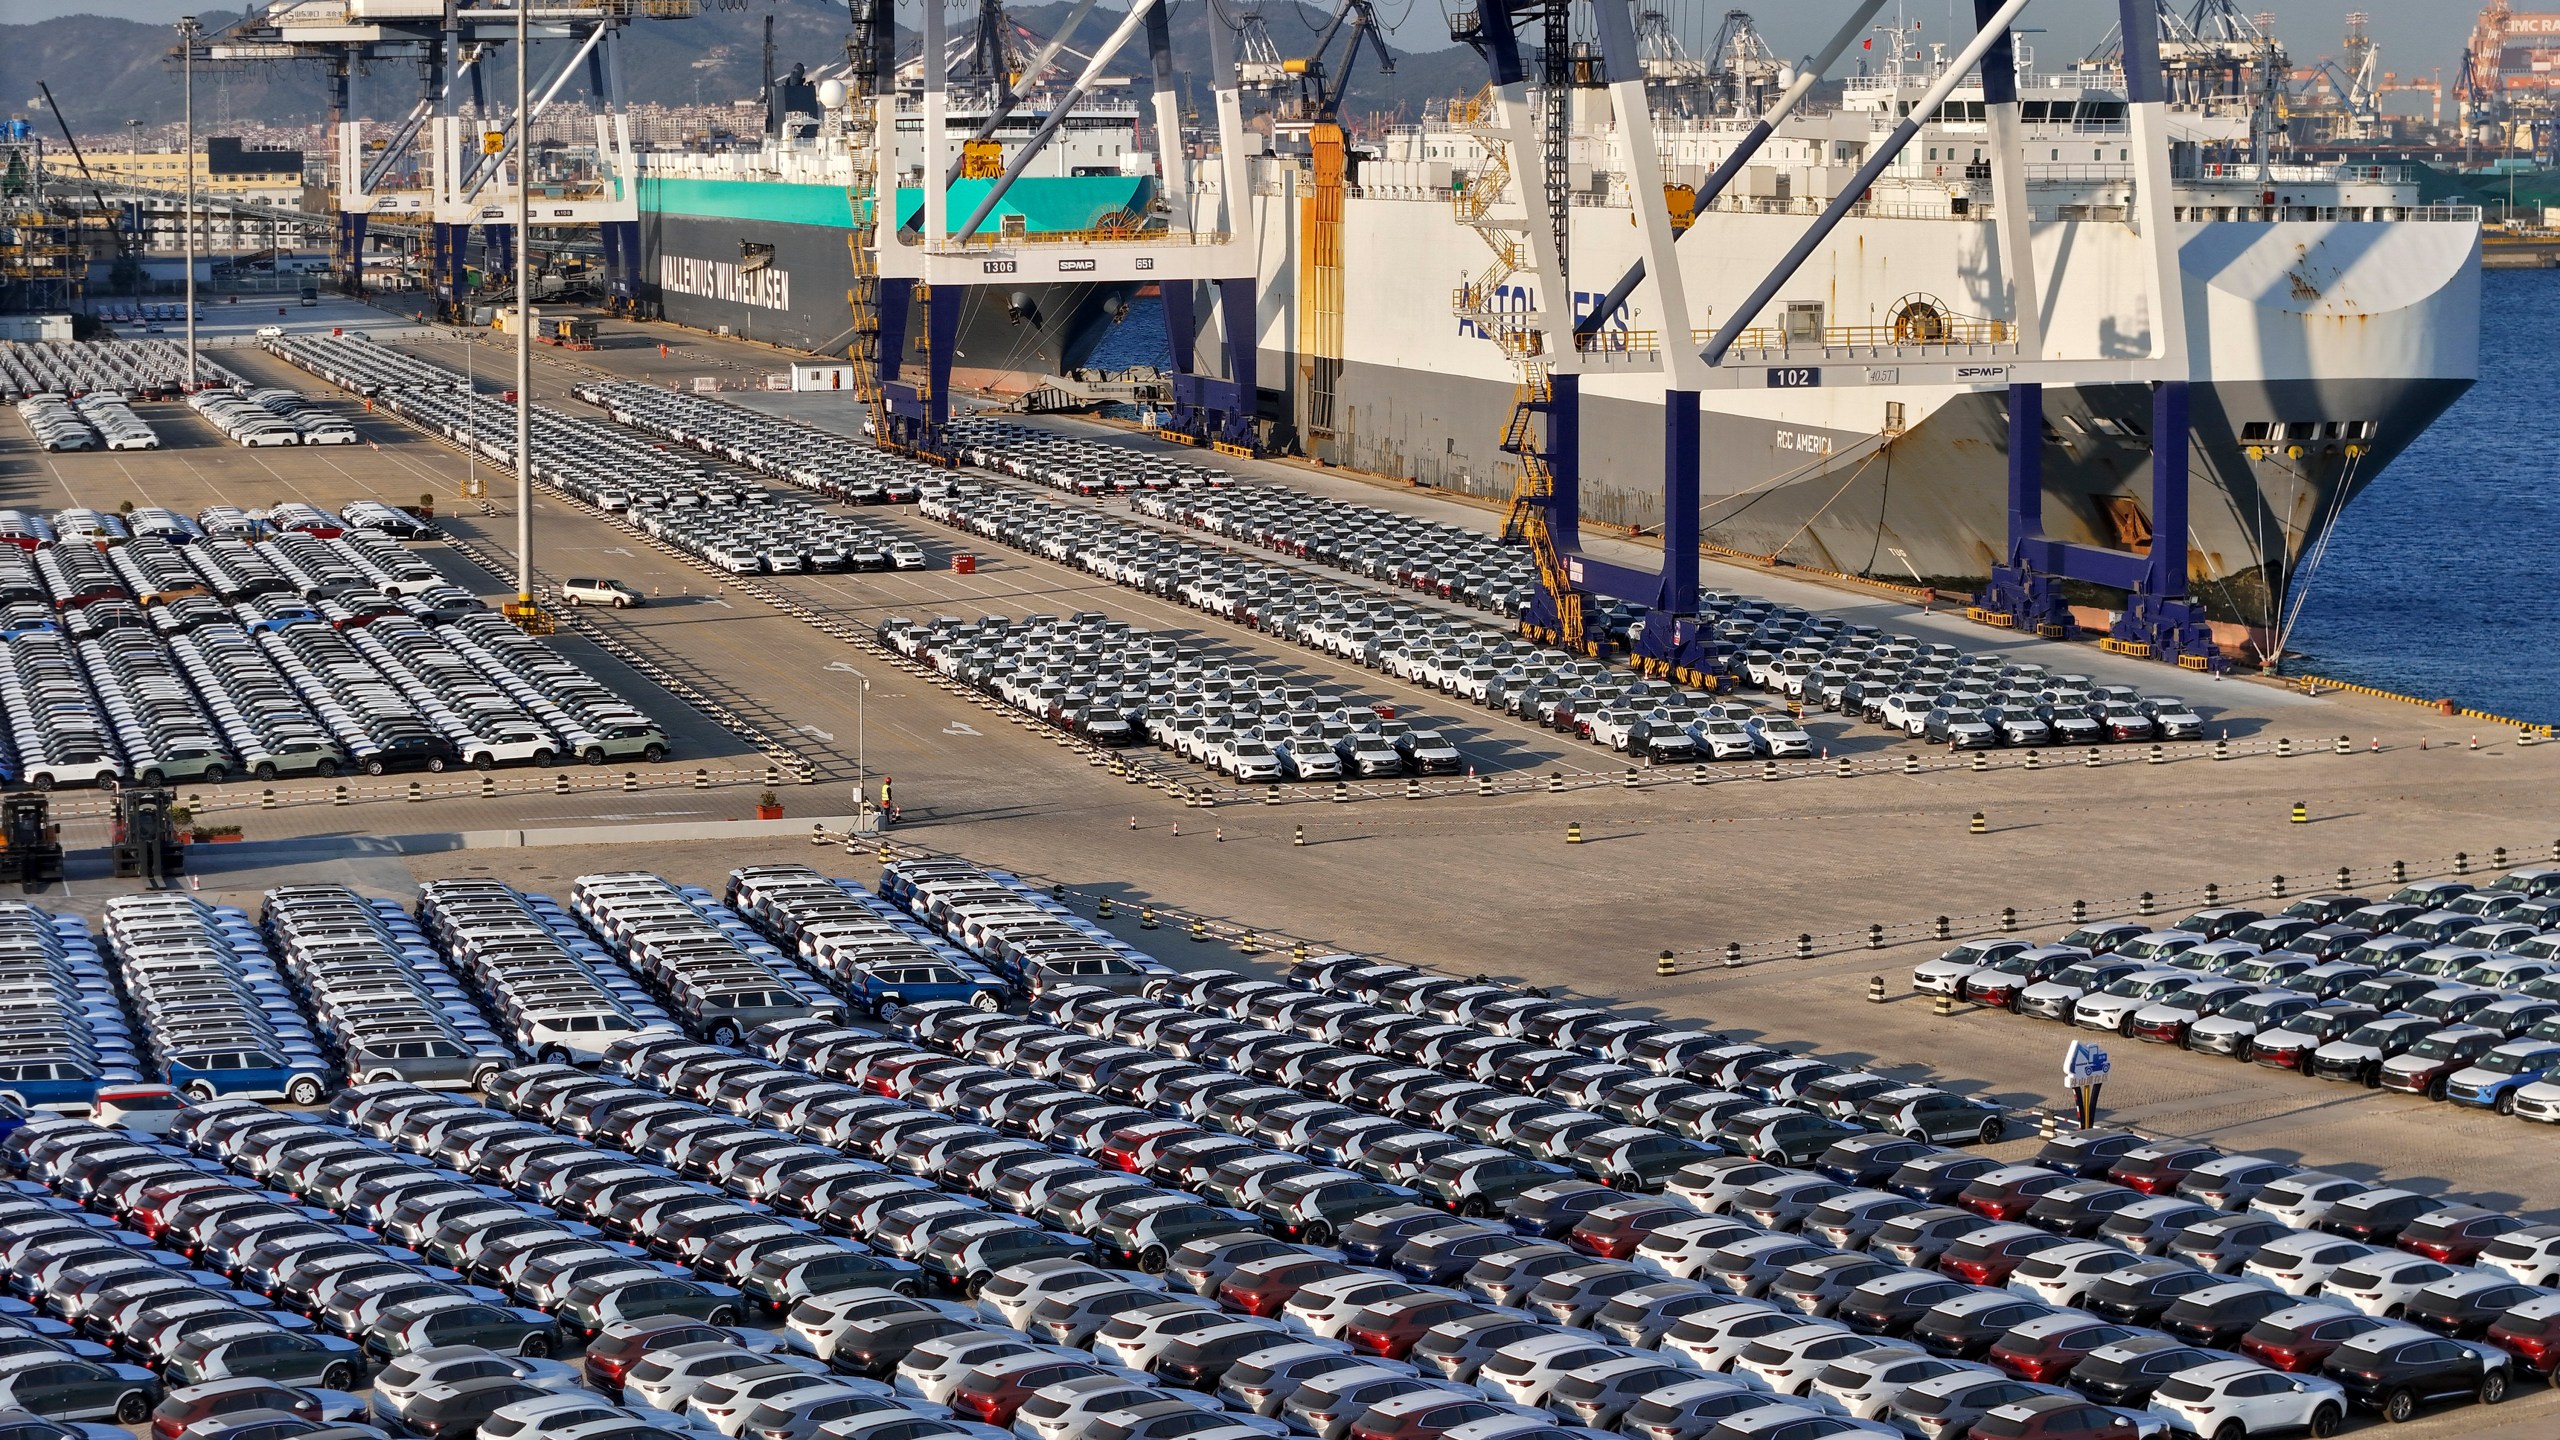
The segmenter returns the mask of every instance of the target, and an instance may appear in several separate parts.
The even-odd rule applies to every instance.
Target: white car
[[[1805,1317],[1757,1300],[1738,1300],[1732,1303],[1693,1313],[1676,1321],[1657,1348],[1665,1357],[1707,1372],[1725,1372],[1754,1339],[1805,1325]]]
[[[1094,1334],[1089,1346],[1101,1362],[1143,1372],[1174,1340],[1203,1331],[1237,1324],[1238,1317],[1188,1301],[1177,1300],[1133,1308],[1103,1323]]]
[[[1729,1371],[1735,1378],[1782,1395],[1809,1395],[1814,1380],[1829,1364],[1853,1356],[1881,1350],[1918,1354],[1917,1347],[1879,1337],[1856,1335],[1836,1322],[1807,1322],[1762,1336],[1746,1345]]]
[[[2336,1205],[2372,1187],[2327,1172],[2305,1171],[2271,1182],[2250,1199],[2247,1209],[2299,1230],[2307,1230],[2319,1223]]]
[[[1556,1385],[1576,1370],[1641,1352],[1602,1342],[1586,1331],[1563,1335],[1545,1335],[1513,1343],[1496,1352],[1479,1367],[1474,1385],[1491,1400],[1544,1409]]]
[[[686,1397],[683,1414],[693,1426],[710,1428],[733,1440],[744,1433],[750,1415],[765,1404],[787,1409],[810,1405],[842,1395],[864,1392],[860,1383],[832,1374],[778,1369],[771,1373],[746,1373],[705,1382]],[[866,1388],[880,1389],[875,1383]]]
[[[396,1416],[404,1413],[410,1404],[436,1390],[457,1383],[455,1376],[466,1371],[476,1371],[493,1354],[476,1346],[444,1346],[404,1354],[375,1373],[371,1383],[377,1406]],[[496,1356],[513,1379],[539,1389],[575,1393],[583,1389],[583,1381],[576,1367],[558,1361],[512,1356]]]
[[[2155,1391],[2150,1408],[2167,1416],[2175,1429],[2202,1437],[2214,1437],[2235,1423],[2248,1436],[2304,1431],[2314,1435],[2334,1434],[2349,1409],[2342,1386],[2322,1376],[2282,1373],[2248,1360],[2232,1358],[2170,1375]]]
[[[674,1417],[683,1415],[685,1402],[701,1385],[725,1375],[787,1366],[809,1375],[827,1375],[826,1363],[806,1356],[758,1353],[725,1341],[702,1341],[650,1353],[633,1366],[624,1378],[625,1400]]]
[[[2260,1248],[2242,1267],[2241,1274],[2246,1278],[2274,1286],[2290,1294],[2307,1296],[2317,1294],[2338,1270],[2357,1261],[2382,1253],[2369,1246],[2322,1233],[2314,1232],[2282,1237]]]
[[[991,1331],[974,1331],[940,1337],[917,1344],[899,1364],[890,1382],[894,1394],[904,1400],[931,1406],[946,1406],[959,1384],[983,1364],[1015,1355],[1044,1351],[1065,1359],[1081,1359],[1081,1353],[1059,1347],[1043,1347],[1020,1336]]]
[[[977,1308],[988,1317],[1012,1329],[1028,1331],[1034,1308],[1045,1299],[1102,1284],[1143,1283],[1145,1277],[1128,1277],[1101,1269],[1079,1259],[1055,1259],[1008,1267],[991,1277],[979,1293]]]
[[[1665,1186],[1664,1195],[1699,1210],[1702,1215],[1718,1215],[1748,1189],[1763,1182],[1783,1178],[1795,1172],[1741,1155],[1710,1159],[1685,1167]]]
[[[2422,1256],[2388,1251],[2379,1251],[2335,1269],[2324,1282],[2323,1293],[2328,1298],[2342,1301],[2368,1315],[2397,1319],[2411,1300],[2423,1289],[2466,1272]]]
[[[2000,1377],[2001,1371],[1978,1363],[1931,1356],[1900,1348],[1886,1348],[1845,1356],[1825,1367],[1816,1377],[1807,1396],[1827,1411],[1861,1419],[1889,1420],[1889,1410],[1905,1389],[1922,1381],[1960,1373],[1972,1373],[1987,1379]]]
[[[2479,1263],[2484,1268],[2494,1268],[2523,1283],[2547,1286],[2560,1285],[2560,1225],[2541,1224],[2495,1238],[2480,1254]]]
[[[1011,1431],[1022,1440],[1071,1440],[1085,1433],[1097,1418],[1160,1399],[1180,1399],[1209,1407],[1193,1394],[1133,1382],[1111,1373],[1064,1380],[1035,1391],[1018,1407]]]
[[[891,542],[888,548],[889,557],[893,568],[899,570],[920,570],[926,567],[927,557],[921,546],[911,542]]]
[[[280,338],[286,334],[285,326],[270,324],[257,327],[255,334],[257,338]]]
[[[1382,1300],[1429,1293],[1423,1288],[1369,1271],[1315,1281],[1299,1289],[1285,1305],[1281,1319],[1289,1331],[1329,1340],[1340,1340],[1359,1309]]]
[[[2127,1027],[2133,1014],[2199,979],[2193,972],[2170,967],[2155,967],[2134,972],[2078,1000],[2072,1008],[2072,1024],[2079,1028],[2130,1033]]]
[[[2089,1290],[2099,1279],[2142,1263],[2142,1257],[2115,1245],[2085,1240],[2060,1246],[2032,1255],[2016,1267],[2008,1282],[2008,1287],[2055,1305],[2067,1307],[2078,1305]]]
[[[2031,941],[2010,939],[1982,939],[1962,943],[1935,959],[1915,966],[1912,976],[1913,989],[1925,993],[1961,995],[1964,980],[2011,955],[2021,953],[2031,947]]]

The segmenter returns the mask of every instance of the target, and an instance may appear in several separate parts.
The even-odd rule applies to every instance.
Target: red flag
[[[1873,46],[1872,38],[1868,38],[1863,43],[1862,48],[1871,51]]]

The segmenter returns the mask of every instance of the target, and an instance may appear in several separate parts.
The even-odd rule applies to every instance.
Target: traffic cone
[[[1133,831],[1139,828],[1138,820],[1136,816],[1132,815],[1129,819],[1129,829]]]
[[[1172,822],[1170,829],[1171,836],[1175,837],[1179,837],[1179,820]]]
[[[1220,826],[1215,828],[1215,840],[1219,843],[1223,843],[1223,827]]]

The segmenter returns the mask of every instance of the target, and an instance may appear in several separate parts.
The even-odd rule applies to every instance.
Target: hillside
[[[181,119],[180,76],[165,60],[174,38],[170,28],[88,15],[0,25],[0,95],[35,97],[39,81],[49,83],[75,129],[85,136],[122,134],[132,119],[154,127]],[[757,92],[763,16],[775,16],[778,69],[805,62],[813,69],[842,60],[844,6],[819,0],[764,0],[748,11],[708,10],[692,21],[636,23],[624,47],[624,73],[635,97],[677,104],[734,100]],[[1446,44],[1436,9],[1411,6],[1402,35],[1388,41],[1399,57],[1398,74],[1382,77],[1364,52],[1344,110],[1353,115],[1383,112],[1413,119],[1424,103],[1479,88],[1482,67],[1472,52]],[[200,66],[197,76],[199,132],[221,133],[259,124],[299,124],[321,119],[325,103],[324,77],[316,64]],[[1274,4],[1265,9],[1273,41],[1287,54],[1311,44],[1324,13],[1296,4]],[[1208,6],[1183,3],[1174,12],[1175,43],[1186,65],[1206,65]],[[405,108],[407,77],[387,66],[360,83],[360,103],[374,117]],[[1043,34],[1072,8],[1062,2],[1017,9],[1018,21]],[[1107,8],[1088,19],[1078,39],[1087,46],[1107,31]],[[228,24],[239,12],[206,11],[207,28]],[[1132,77],[1143,70],[1140,53],[1114,68]],[[1189,101],[1205,105],[1205,88],[1193,86]],[[50,116],[19,111],[43,123],[51,131]]]

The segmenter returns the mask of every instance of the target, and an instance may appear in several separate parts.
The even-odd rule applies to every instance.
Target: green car
[[[0,1409],[25,1411],[47,1419],[80,1421],[109,1420],[123,1424],[147,1423],[163,1392],[160,1379],[142,1367],[65,1358],[58,1360],[40,1360],[0,1373]]]
[[[347,1391],[359,1384],[365,1370],[361,1349],[350,1341],[323,1333],[298,1334],[263,1323],[244,1323],[189,1333],[174,1346],[164,1372],[176,1384],[194,1384],[218,1379],[257,1378],[292,1385]]]

